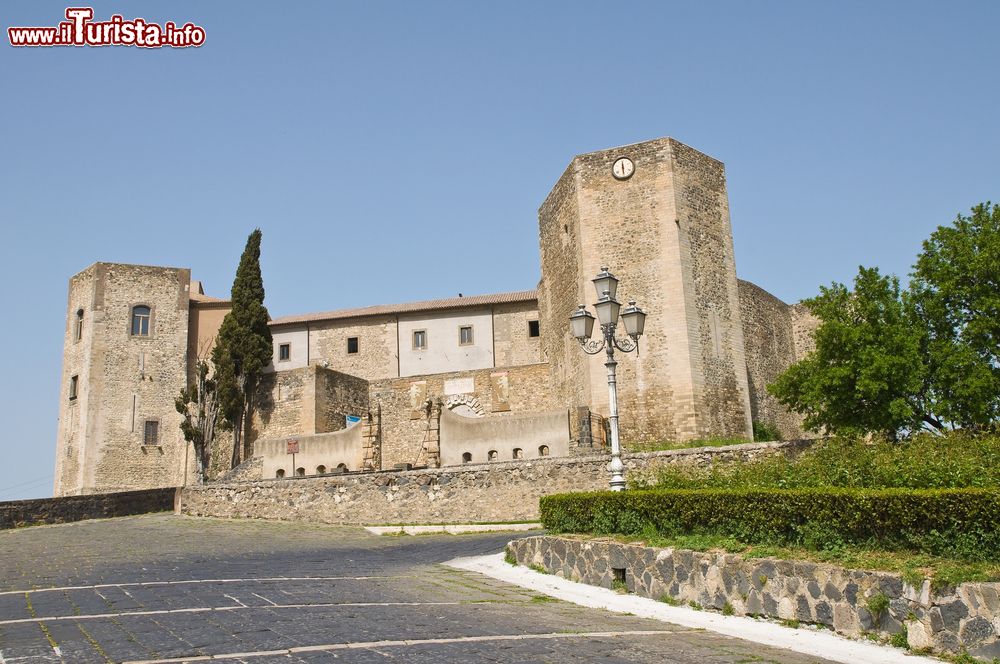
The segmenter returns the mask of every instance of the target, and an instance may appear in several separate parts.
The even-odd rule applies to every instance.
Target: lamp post
[[[595,317],[588,312],[584,304],[580,304],[577,309],[569,318],[572,333],[587,354],[593,355],[605,350],[609,392],[609,414],[611,442],[610,485],[612,492],[625,490],[624,467],[622,462],[619,438],[615,348],[624,353],[638,350],[638,340],[644,330],[645,312],[637,306],[634,300],[629,301],[629,306],[622,310],[621,304],[616,298],[618,280],[605,266],[593,281],[599,297],[594,306],[601,329],[601,338],[592,339]],[[615,337],[619,316],[624,324],[627,337]]]

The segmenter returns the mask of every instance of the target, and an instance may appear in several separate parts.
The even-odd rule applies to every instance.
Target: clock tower
[[[586,356],[569,332],[568,317],[580,302],[591,306],[596,297],[590,280],[606,265],[621,280],[618,300],[639,300],[648,314],[638,354],[621,356],[618,366],[618,391],[624,440],[686,440],[715,436],[752,437],[751,412],[724,164],[675,140],[664,138],[577,156],[571,162],[539,210],[542,278],[539,287],[539,313],[543,331],[543,350],[550,367],[555,393],[567,403],[586,405],[606,414],[608,405],[606,374],[601,356]]]

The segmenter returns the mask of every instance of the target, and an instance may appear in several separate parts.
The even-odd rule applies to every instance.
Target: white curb
[[[611,590],[572,581],[559,577],[540,573],[523,566],[513,566],[505,562],[503,553],[484,556],[457,558],[443,564],[454,568],[472,571],[579,605],[660,620],[684,627],[700,629],[846,664],[941,664],[941,660],[909,654],[893,647],[864,641],[855,641],[826,630],[794,629],[766,621],[738,616],[729,616],[668,605],[648,598],[619,594]]]
[[[397,535],[402,534],[413,535],[439,533],[458,534],[494,532],[508,532],[537,530],[542,528],[541,523],[499,523],[495,524],[462,524],[440,525],[414,525],[392,526],[366,526],[364,530],[377,535]]]

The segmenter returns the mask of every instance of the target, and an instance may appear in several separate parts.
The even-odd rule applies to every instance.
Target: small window
[[[296,476],[303,477],[305,476],[305,468],[303,467],[298,467],[295,472]]]
[[[472,460],[472,456],[470,452],[465,452],[462,456],[462,462],[465,463],[470,463]]]
[[[132,310],[131,334],[134,336],[148,336],[150,332],[150,328],[151,308],[144,305],[136,305]]]
[[[154,446],[159,445],[158,430],[159,422],[155,420],[147,420],[144,425],[144,432],[143,445]]]
[[[545,445],[543,445],[538,448],[538,452],[540,457],[544,457],[549,456],[549,447]]]
[[[538,320],[528,321],[528,336],[532,338],[540,337],[540,325]]]
[[[78,395],[79,376],[75,375],[70,378],[69,393],[69,400],[76,400]]]
[[[473,345],[473,326],[460,326],[459,331],[459,345]]]
[[[285,474],[285,473],[284,469],[283,469],[278,468],[275,474],[276,479],[277,478],[284,478]]]
[[[488,453],[488,460],[491,461],[497,461],[498,459],[498,452],[495,450],[490,450]]]
[[[279,361],[286,361],[290,359],[290,343],[279,344]]]
[[[417,330],[413,332],[413,349],[417,350],[420,349],[427,349],[427,332],[424,330]]]
[[[324,465],[320,465],[316,467],[316,472],[319,476],[320,475],[326,474],[326,468]]]
[[[523,457],[523,450],[520,448],[514,448],[513,450],[512,457],[515,459],[522,459]]]
[[[344,463],[340,463],[336,468],[342,472],[348,472],[349,470],[348,466]]]
[[[79,309],[76,313],[74,324],[73,337],[75,341],[79,341],[82,339],[83,331],[84,309]]]
[[[359,337],[348,337],[347,342],[347,354],[357,354],[359,351]]]

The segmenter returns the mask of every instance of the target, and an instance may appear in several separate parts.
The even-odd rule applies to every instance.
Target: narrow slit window
[[[73,335],[75,341],[81,341],[83,333],[84,309],[80,309],[76,312]]]
[[[148,336],[150,332],[150,328],[151,308],[144,305],[138,305],[132,308],[131,334],[134,336]]]
[[[69,400],[76,400],[78,395],[78,389],[79,379],[78,375],[73,375],[70,380],[69,391]]]
[[[143,444],[149,446],[154,446],[159,445],[159,422],[155,420],[145,420],[144,431]]]
[[[290,359],[290,343],[279,344],[279,361],[286,361]]]
[[[347,342],[347,354],[357,354],[359,351],[359,337],[348,337]]]
[[[460,326],[459,331],[459,341],[460,345],[473,345],[473,326]]]

